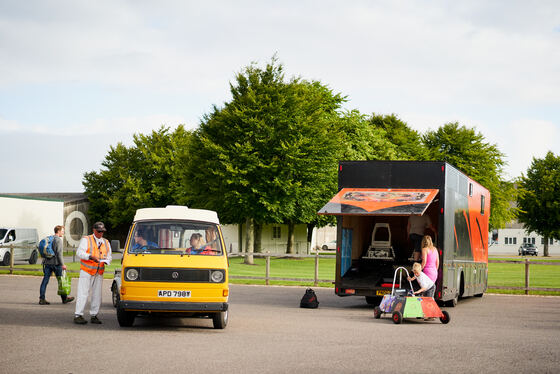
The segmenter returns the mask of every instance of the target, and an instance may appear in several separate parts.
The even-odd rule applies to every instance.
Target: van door
[[[36,235],[35,233],[35,229],[16,229],[17,242],[21,247],[21,251],[20,255],[22,260],[29,260],[33,251],[37,244],[35,239]]]
[[[10,245],[13,245],[13,256],[14,260],[21,260],[22,256],[22,252],[23,250],[21,247],[21,243],[16,243],[17,236],[16,235],[16,230],[12,229],[8,231],[3,245],[7,247],[7,252],[10,252]]]

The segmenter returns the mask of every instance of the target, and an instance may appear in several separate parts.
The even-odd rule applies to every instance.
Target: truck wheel
[[[446,306],[451,307],[455,307],[457,305],[458,301],[458,293],[454,298],[446,302]]]
[[[111,289],[112,293],[112,303],[115,308],[117,307],[118,303],[120,300],[120,296],[119,291],[117,288],[117,284],[114,282],[112,285]]]
[[[4,255],[3,261],[3,265],[5,266],[9,266],[10,264],[10,252],[6,252]]]
[[[394,311],[392,315],[392,319],[395,324],[400,324],[402,321],[402,313],[399,311]]]
[[[228,318],[228,311],[222,311],[224,312],[219,312],[214,314],[213,317],[213,327],[216,329],[223,329],[227,326]]]
[[[381,311],[379,307],[377,305],[374,309],[374,318],[379,319],[381,316]]]
[[[29,264],[36,264],[38,257],[37,251],[35,249],[31,254],[31,255],[29,259]]]
[[[450,319],[449,313],[446,311],[442,311],[443,316],[441,318],[440,316],[440,321],[444,324],[445,324],[449,323]]]
[[[118,322],[121,327],[130,327],[133,325],[136,314],[136,312],[129,312],[119,307],[117,307],[117,316]]]

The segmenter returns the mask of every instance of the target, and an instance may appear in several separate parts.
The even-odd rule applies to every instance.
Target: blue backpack
[[[40,256],[44,258],[50,258],[54,257],[55,254],[53,249],[54,235],[50,236],[48,236],[41,240],[38,245],[38,248]]]

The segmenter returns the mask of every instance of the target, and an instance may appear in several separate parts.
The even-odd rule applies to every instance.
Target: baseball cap
[[[103,222],[97,222],[93,224],[93,229],[99,232],[103,232],[107,231]]]

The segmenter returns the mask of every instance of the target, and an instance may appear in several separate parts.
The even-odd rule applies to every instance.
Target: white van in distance
[[[6,266],[10,266],[10,245],[13,245],[13,251],[14,261],[27,261],[31,264],[36,264],[38,257],[38,252],[37,248],[38,242],[38,237],[37,230],[33,228],[8,228],[0,227],[0,263]]]

